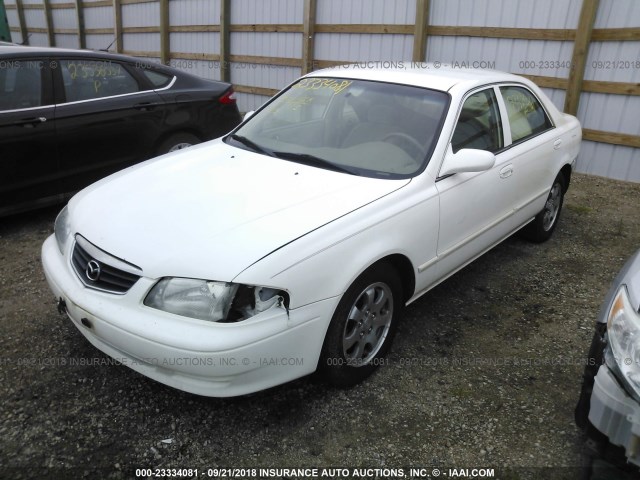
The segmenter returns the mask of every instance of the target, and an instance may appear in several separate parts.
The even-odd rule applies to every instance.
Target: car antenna
[[[116,39],[118,38],[114,37],[114,40],[110,43],[108,47],[104,49],[100,49],[99,51],[101,51],[108,52],[109,50],[113,45],[116,41]]]
[[[29,39],[32,35],[31,33],[28,33],[26,39],[22,39],[24,40],[18,45],[24,46]]]

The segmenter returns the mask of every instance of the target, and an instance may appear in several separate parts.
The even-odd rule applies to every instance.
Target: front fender
[[[412,264],[414,275],[417,275],[417,266],[436,256],[439,219],[439,207],[436,189],[422,189],[412,182],[410,186],[383,197],[300,238],[269,255],[244,271],[234,279],[235,283],[272,286],[287,290],[290,295],[290,308],[295,308],[332,297],[340,296],[364,270],[384,257],[395,254],[405,255]]]

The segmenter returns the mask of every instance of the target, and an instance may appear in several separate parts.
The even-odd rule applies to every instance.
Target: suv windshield
[[[225,141],[237,146],[287,160],[359,175],[381,178],[408,178],[421,171],[435,146],[449,99],[446,93],[418,87],[369,81],[335,78],[308,77],[300,80],[268,104]]]

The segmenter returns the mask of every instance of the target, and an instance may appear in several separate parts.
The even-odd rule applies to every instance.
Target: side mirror
[[[440,177],[456,173],[485,171],[493,167],[495,163],[495,155],[487,151],[475,149],[461,149],[456,154],[448,153],[444,161],[439,174]]]
[[[244,123],[245,122],[256,112],[252,110],[253,111],[246,112],[243,118]]]

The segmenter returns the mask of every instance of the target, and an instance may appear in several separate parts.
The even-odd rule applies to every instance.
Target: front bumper
[[[68,316],[78,329],[95,347],[136,371],[159,382],[184,391],[207,396],[224,397],[246,394],[265,389],[311,373],[316,370],[325,333],[339,299],[335,297],[288,311],[276,306],[245,321],[229,324],[208,322],[181,317],[144,306],[142,301],[156,280],[143,277],[124,295],[115,295],[86,288],[77,277],[68,260],[70,248],[62,256],[53,235],[45,241],[42,250],[43,267],[47,281],[55,296],[65,302]]]
[[[624,447],[628,461],[636,465],[640,465],[640,404],[628,395],[624,389],[618,382],[611,371],[606,365],[601,365],[596,376],[590,403],[589,420],[596,429],[608,437],[610,443]]]

